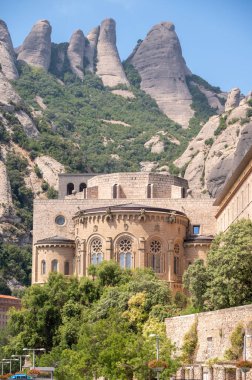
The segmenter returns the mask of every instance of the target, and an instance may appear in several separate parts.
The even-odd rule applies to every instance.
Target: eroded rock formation
[[[11,38],[6,24],[4,21],[0,20],[0,60],[1,70],[2,72],[8,79],[13,80],[17,79],[19,75],[16,66],[16,60]]]
[[[57,161],[51,157],[44,155],[46,156],[41,156],[36,158],[35,160],[35,164],[37,164],[43,175],[43,178],[48,184],[56,189],[58,189],[58,174],[63,172],[64,174],[65,170],[64,166]]]
[[[76,30],[71,37],[68,48],[67,53],[67,54],[71,69],[79,78],[83,80],[84,76],[83,67],[84,54],[85,42],[85,38],[83,32],[80,30]]]
[[[116,38],[115,21],[112,19],[106,19],[101,24],[97,47],[97,59],[96,74],[102,78],[103,84],[107,86],[112,87],[116,86],[120,84],[129,85],[128,81],[124,72],[123,67],[121,63],[116,45]]]
[[[40,20],[33,26],[31,31],[25,39],[22,45],[19,50],[18,60],[23,61],[30,65],[42,68],[47,71],[49,67],[50,63],[51,51],[51,28],[50,23],[46,20]]]
[[[193,116],[193,112],[191,108],[191,95],[186,83],[186,75],[190,75],[190,71],[187,67],[184,59],[182,55],[181,47],[173,24],[169,22],[164,22],[154,26],[147,35],[144,41],[138,47],[128,60],[138,71],[142,79],[141,84],[142,89],[155,99],[160,109],[168,116],[185,127],[187,127],[189,119]]]
[[[89,31],[91,32],[87,35],[87,39],[89,43],[90,44],[87,44],[85,51],[85,57],[87,61],[87,65],[86,69],[93,73],[95,71],[96,61],[97,49],[97,45],[100,29],[100,27],[99,26]]]
[[[233,88],[228,94],[227,100],[225,104],[225,110],[226,112],[238,106],[241,99],[240,98],[240,89],[238,88]]]
[[[21,98],[20,97],[16,92],[11,84],[6,77],[1,71],[0,74],[0,104],[6,104],[4,105],[11,103],[18,104],[21,102]]]
[[[0,160],[0,211],[0,217],[7,216],[11,213],[11,210],[13,207],[11,192],[11,190],[6,167],[3,161]]]
[[[192,190],[192,196],[207,196],[216,197],[221,190],[227,178],[238,165],[252,144],[252,118],[247,116],[247,112],[250,107],[247,102],[249,97],[244,100],[242,100],[238,106],[219,116],[212,116],[209,120],[203,127],[199,133],[189,144],[186,150],[179,159],[174,162],[180,168],[185,167],[185,173],[184,177],[189,181],[189,185]]]

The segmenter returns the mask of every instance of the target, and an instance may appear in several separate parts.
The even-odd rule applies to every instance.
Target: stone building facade
[[[215,201],[214,205],[218,206],[218,211],[216,215],[217,223],[217,232],[221,232],[226,231],[231,224],[243,218],[248,219],[252,219],[252,146],[241,162],[227,181],[221,193]]]
[[[191,199],[188,195],[188,182],[184,179],[166,174],[142,173],[119,173],[103,175],[59,175],[60,197],[56,200],[35,200],[34,205],[33,248],[33,260],[32,283],[46,283],[49,272],[55,271],[68,275],[86,276],[89,265],[98,263],[104,260],[115,260],[124,268],[135,268],[152,267],[160,279],[167,280],[174,291],[181,290],[183,271],[197,258],[205,259],[216,229],[215,215],[216,209],[211,200],[197,199]]]
[[[20,309],[21,307],[21,300],[18,298],[11,296],[4,295],[0,295],[0,329],[5,327],[7,325],[8,317],[8,312],[11,307],[13,307],[17,309]]]
[[[185,334],[189,331],[194,322],[197,324],[197,334],[198,342],[194,357],[194,362],[183,367],[178,371],[176,379],[186,379],[211,380],[215,379],[222,380],[242,380],[244,376],[239,369],[236,368],[235,363],[229,362],[225,359],[225,353],[231,346],[230,338],[232,333],[239,323],[243,326],[246,336],[244,340],[246,356],[246,360],[252,360],[252,305],[237,307],[202,313],[169,318],[165,320],[167,336],[169,337],[176,347],[176,355],[180,354]],[[252,380],[252,369],[246,376],[247,380]]]

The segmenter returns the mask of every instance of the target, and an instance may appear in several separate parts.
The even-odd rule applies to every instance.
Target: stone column
[[[139,239],[138,250],[138,255],[137,259],[135,263],[135,267],[139,268],[143,268],[147,266],[145,262],[145,239],[144,237],[140,237]]]
[[[194,368],[192,365],[189,369],[189,379],[192,380],[194,379]]]
[[[81,264],[81,273],[82,271],[81,275],[84,276],[86,275],[86,269],[87,271],[86,262],[86,241],[84,238],[81,242],[81,246],[80,250],[82,263]]]
[[[176,379],[180,380],[181,379],[185,379],[185,370],[182,366],[181,368],[179,368],[176,374]]]
[[[112,260],[113,258],[112,243],[112,239],[111,237],[107,237],[106,239],[105,246],[105,260]]]
[[[242,373],[240,369],[238,368],[236,368],[236,380],[242,380]]]

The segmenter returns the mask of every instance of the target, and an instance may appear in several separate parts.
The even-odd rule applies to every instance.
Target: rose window
[[[130,252],[132,248],[132,241],[131,243],[130,239],[122,239],[119,244],[119,251],[122,252]]]
[[[101,240],[97,239],[95,239],[94,241],[93,239],[92,246],[92,252],[96,253],[101,252],[102,252],[102,244]]]
[[[161,253],[161,243],[159,241],[155,240],[151,242],[150,245],[150,252],[153,254],[157,254]]]

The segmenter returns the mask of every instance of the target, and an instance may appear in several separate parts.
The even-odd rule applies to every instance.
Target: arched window
[[[43,260],[41,262],[41,275],[45,275],[46,273],[46,262],[47,261]]]
[[[103,260],[102,245],[102,241],[99,239],[97,238],[93,240],[91,244],[91,263],[95,265],[100,264]]]
[[[130,238],[126,237],[125,237],[121,239],[119,243],[119,259],[120,267],[124,269],[130,269],[132,266],[132,242]]]
[[[68,183],[67,186],[67,195],[71,195],[74,189],[74,184],[72,183]]]
[[[153,240],[150,244],[150,264],[152,268],[155,273],[161,273],[162,271],[162,256],[161,258],[162,253],[162,249],[161,242],[157,240]]]
[[[51,271],[54,272],[58,272],[58,260],[54,259],[53,261],[52,259],[51,266]]]
[[[79,186],[79,190],[81,193],[84,189],[88,188],[87,187],[86,183],[81,183]]]
[[[179,257],[180,249],[179,244],[175,244],[174,247],[174,274],[179,275],[180,273],[180,261]]]
[[[64,275],[69,275],[70,273],[70,268],[69,263],[67,260],[64,264]]]

